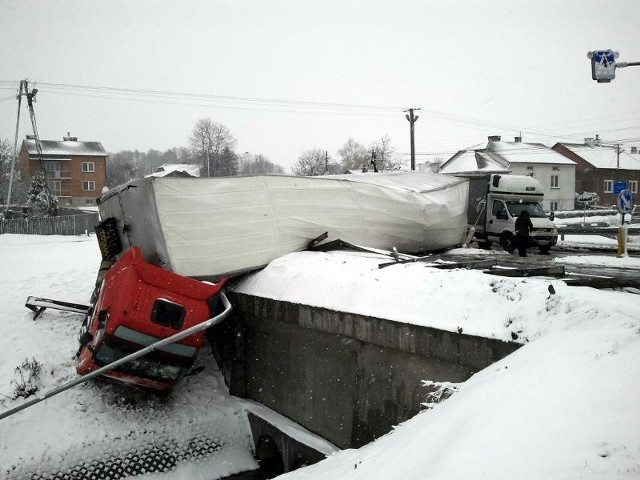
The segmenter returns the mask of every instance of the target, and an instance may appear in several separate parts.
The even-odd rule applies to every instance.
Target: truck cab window
[[[176,329],[180,329],[182,327],[184,319],[186,315],[186,311],[184,307],[180,305],[161,299],[157,299],[154,303],[151,315],[151,319],[154,323]]]
[[[508,219],[508,216],[507,211],[503,202],[501,201],[497,201],[497,200],[493,202],[492,215],[500,219]]]

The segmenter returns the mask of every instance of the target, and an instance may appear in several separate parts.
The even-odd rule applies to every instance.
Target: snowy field
[[[584,479],[640,478],[640,417],[637,406],[640,384],[640,295],[619,291],[600,291],[585,287],[569,287],[559,280],[544,278],[503,278],[465,270],[439,270],[420,264],[406,264],[377,269],[383,258],[372,254],[348,255],[341,253],[301,252],[277,259],[266,268],[236,283],[234,288],[249,293],[361,313],[510,340],[515,334],[524,347],[471,378],[449,399],[407,421],[382,438],[362,448],[339,452],[320,463],[283,476],[288,479],[470,479]],[[229,397],[216,368],[209,367],[202,374],[187,378],[169,397],[148,397],[111,386],[88,383],[0,421],[0,478],[16,478],[111,449],[125,448],[145,437],[185,439],[199,429],[215,432],[221,448],[206,465],[192,464],[166,474],[147,474],[140,479],[207,479],[257,467],[250,455],[249,429],[240,401]],[[29,294],[87,304],[100,260],[96,237],[77,237],[0,235],[0,410],[4,411],[24,401],[11,399],[18,377],[14,369],[26,359],[34,358],[43,365],[36,383],[44,392],[76,377],[72,358],[77,348],[78,315],[51,311],[35,322],[23,303]],[[610,255],[563,257],[562,262],[584,262],[640,269],[640,257],[620,258]]]

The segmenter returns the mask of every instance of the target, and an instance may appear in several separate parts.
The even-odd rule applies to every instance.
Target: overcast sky
[[[40,139],[60,139],[68,130],[81,140],[100,141],[108,151],[165,149],[187,145],[189,135],[197,119],[208,117],[227,126],[238,141],[237,153],[263,154],[288,169],[302,152],[319,146],[334,157],[349,136],[366,145],[388,134],[399,153],[409,154],[409,124],[402,110],[421,107],[415,128],[418,163],[435,153],[445,159],[458,150],[485,141],[488,135],[502,135],[506,140],[522,132],[525,141],[537,141],[550,145],[560,140],[579,140],[598,133],[605,140],[640,145],[640,66],[619,69],[612,84],[598,84],[592,80],[587,51],[608,48],[621,52],[618,61],[640,61],[640,5],[638,0],[583,0],[333,1],[274,0],[134,1],[0,0],[0,137],[14,141],[17,107],[15,92],[20,79],[30,79],[39,90],[35,107]],[[26,109],[22,113],[20,138],[31,132]]]

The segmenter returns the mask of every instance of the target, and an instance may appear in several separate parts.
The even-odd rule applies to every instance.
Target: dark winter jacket
[[[522,237],[528,237],[531,231],[533,231],[533,226],[528,214],[528,212],[524,212],[516,219],[515,224],[516,235]]]

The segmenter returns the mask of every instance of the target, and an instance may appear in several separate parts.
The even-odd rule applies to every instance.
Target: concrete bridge
[[[233,395],[252,399],[280,413],[341,448],[357,448],[389,432],[393,427],[418,413],[430,390],[422,385],[422,380],[460,382],[519,348],[520,344],[424,327],[387,320],[230,292],[229,297],[234,307],[234,316],[211,332],[210,336],[218,362]]]

